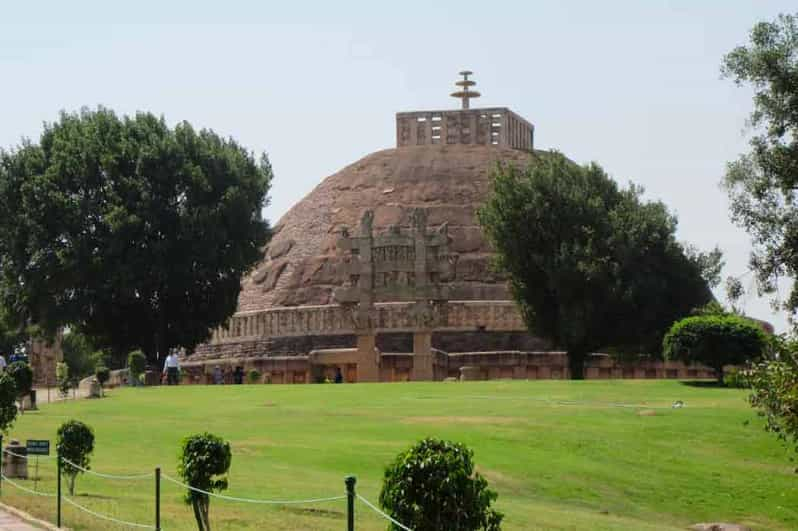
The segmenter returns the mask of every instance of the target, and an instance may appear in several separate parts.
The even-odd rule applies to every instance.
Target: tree
[[[15,383],[13,377],[6,372],[0,373],[0,432],[7,433],[16,419],[18,411],[16,406],[17,392]]]
[[[10,363],[6,368],[6,372],[11,376],[15,383],[15,387],[20,406],[20,411],[24,413],[24,398],[30,393],[33,382],[33,374],[32,370],[28,364],[21,361]]]
[[[146,368],[146,358],[143,352],[139,350],[136,350],[129,353],[127,362],[130,384],[134,386],[138,385],[139,381],[139,376],[145,372]]]
[[[68,488],[70,496],[74,496],[74,488],[77,475],[90,468],[90,456],[94,448],[94,434],[92,429],[82,422],[75,420],[69,420],[61,425],[57,432],[57,452],[62,461],[62,470],[68,479]]]
[[[780,301],[784,308],[794,315],[798,312],[798,286],[794,279],[798,278],[798,160],[798,57],[798,15],[780,15],[775,21],[757,23],[750,32],[750,44],[736,48],[723,58],[722,74],[739,85],[747,84],[754,88],[754,109],[749,120],[755,133],[750,142],[751,150],[735,161],[728,164],[724,184],[730,199],[732,220],[751,235],[754,245],[750,266],[755,273],[760,290],[773,293],[780,278],[793,278],[793,287],[786,301]]]
[[[226,477],[214,478],[226,474],[230,467],[232,456],[229,443],[216,436],[209,433],[190,436],[183,441],[178,469],[179,473],[188,486],[207,492],[222,491],[228,487],[228,481]],[[185,499],[186,503],[192,505],[199,531],[210,531],[209,512],[209,495],[188,488]]]
[[[620,189],[597,164],[578,166],[557,152],[539,159],[524,170],[512,165],[500,165],[492,175],[492,193],[479,213],[479,220],[498,254],[498,267],[509,274],[511,289],[530,331],[551,341],[568,352],[572,378],[582,378],[585,357],[600,348],[610,348],[619,353],[659,353],[664,331],[677,319],[712,300],[707,279],[719,280],[720,251],[703,254],[678,243],[675,238],[676,220],[662,203],[641,201],[641,188]]]
[[[666,359],[677,359],[687,363],[696,362],[705,364],[715,370],[718,380],[723,383],[723,365],[739,365],[759,357],[764,351],[767,345],[767,337],[759,325],[746,318],[735,315],[705,315],[701,316],[691,316],[674,323],[663,339],[663,351]]]
[[[97,352],[90,338],[78,331],[73,330],[64,335],[61,345],[64,361],[70,367],[70,371],[75,378],[82,378],[88,376],[93,373],[98,362],[102,360],[102,352]]]
[[[271,231],[262,216],[273,173],[265,154],[258,160],[234,140],[223,138],[209,130],[197,131],[184,121],[171,129],[164,120],[146,112],[121,118],[108,109],[100,108],[71,114],[63,112],[56,123],[46,124],[38,144],[26,141],[14,150],[0,152],[0,299],[16,315],[41,325],[50,335],[61,325],[73,325],[96,341],[96,346],[120,353],[140,347],[151,361],[178,345],[189,349],[208,338],[212,328],[224,324],[236,308],[241,278],[260,258]]]
[[[486,479],[474,471],[473,452],[462,444],[426,438],[398,456],[385,470],[383,484],[379,499],[384,510],[396,520],[416,531],[474,531],[478,530],[499,531],[503,515],[490,507],[497,497],[496,493],[488,488]]]
[[[103,387],[105,383],[109,380],[110,376],[110,371],[103,361],[99,361],[95,368],[95,376],[97,380],[100,385],[101,394],[103,394]]]
[[[750,400],[753,407],[758,408],[759,414],[766,418],[766,429],[774,433],[786,443],[793,442],[794,450],[798,452],[798,392],[798,344],[793,340],[776,336],[772,341],[762,360],[753,365],[747,376],[753,391]]]

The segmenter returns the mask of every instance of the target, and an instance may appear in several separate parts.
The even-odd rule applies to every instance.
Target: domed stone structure
[[[255,311],[270,307],[333,304],[333,288],[342,285],[345,279],[338,273],[343,258],[336,245],[343,229],[357,226],[365,210],[374,210],[374,232],[385,232],[392,226],[410,228],[413,209],[420,208],[426,210],[428,226],[437,228],[447,222],[451,250],[459,255],[449,297],[454,300],[509,300],[505,281],[490,266],[492,253],[478,224],[476,212],[488,194],[490,170],[499,162],[526,165],[537,157],[525,151],[489,146],[457,145],[404,146],[377,152],[367,156],[326,179],[279,220],[262,264],[244,280],[239,302],[240,311]]]
[[[218,330],[183,363],[190,382],[209,383],[214,366],[221,365],[230,381],[236,366],[259,371],[254,377],[276,383],[299,383],[324,380],[373,381],[504,378],[567,378],[567,360],[563,353],[547,352],[548,344],[528,334],[514,302],[509,296],[506,278],[491,267],[494,255],[477,222],[477,210],[489,194],[490,171],[499,164],[530,165],[547,155],[533,150],[534,127],[506,108],[469,109],[468,100],[478,96],[466,71],[455,95],[463,100],[462,110],[398,113],[396,117],[397,147],[373,153],[329,176],[278,221],[262,262],[243,280],[238,309],[227,327]],[[619,369],[601,360],[594,376]]]

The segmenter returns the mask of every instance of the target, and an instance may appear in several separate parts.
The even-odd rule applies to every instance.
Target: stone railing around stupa
[[[338,304],[279,308],[272,308],[259,311],[237,313],[231,318],[227,328],[221,327],[213,332],[210,343],[215,344],[278,337],[290,337],[312,335],[351,335],[357,332],[357,317],[350,309]],[[435,307],[437,311],[435,331],[525,331],[526,327],[514,301],[449,301]],[[387,303],[375,303],[370,318],[376,332],[411,332],[418,329],[418,317],[413,311],[414,302],[391,302]]]

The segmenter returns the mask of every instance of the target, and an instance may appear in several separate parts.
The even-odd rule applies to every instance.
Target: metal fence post
[[[57,453],[57,521],[56,526],[61,529],[61,516],[62,480],[62,463],[60,453],[60,449]]]
[[[355,492],[356,476],[347,476],[345,479],[347,498],[347,531],[354,531],[354,508]]]
[[[159,466],[155,470],[155,531],[161,531],[160,518],[160,490],[161,470]]]

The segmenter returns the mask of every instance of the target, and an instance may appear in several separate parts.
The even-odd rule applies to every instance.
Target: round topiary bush
[[[416,531],[474,531],[478,530],[493,531],[499,530],[503,515],[490,507],[497,497],[496,493],[488,488],[486,479],[474,471],[473,452],[462,444],[429,438],[425,438],[399,456],[385,469],[383,485],[379,500],[383,509],[396,520]]]
[[[90,469],[90,456],[94,448],[94,436],[93,431],[88,425],[76,420],[69,420],[61,425],[57,432],[57,449],[59,457],[63,460],[61,469],[68,479],[69,494],[74,495],[75,480],[78,474],[83,472],[79,468]]]
[[[719,382],[723,381],[723,365],[737,365],[760,357],[768,343],[767,336],[758,324],[748,319],[734,315],[701,315],[686,318],[674,323],[663,339],[663,352],[666,359],[677,359],[687,363],[702,363],[714,369]]]
[[[31,368],[26,362],[20,361],[16,361],[7,366],[6,371],[9,376],[14,380],[16,389],[17,397],[20,403],[20,411],[24,412],[23,401],[24,397],[30,393],[33,381],[33,373]]]
[[[221,491],[227,488],[228,482],[226,477],[214,478],[226,474],[230,467],[232,456],[229,443],[210,433],[203,433],[188,437],[183,441],[178,466],[178,471],[186,484],[196,489],[208,492]],[[188,489],[184,501],[192,506],[199,530],[210,529],[209,520],[209,495]]]
[[[140,375],[144,374],[146,367],[146,355],[140,350],[134,350],[128,354],[128,361],[129,381],[133,386],[138,385],[140,379]]]

